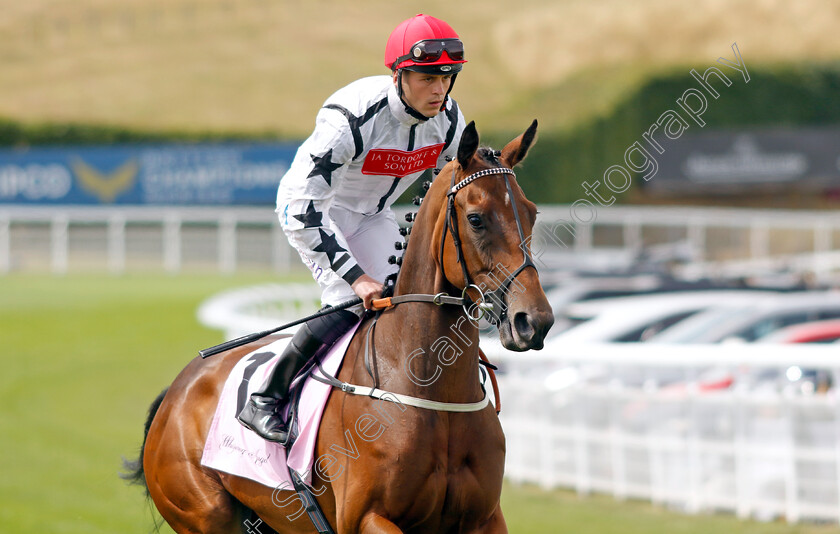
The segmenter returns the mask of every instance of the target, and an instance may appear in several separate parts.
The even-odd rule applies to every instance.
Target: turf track
[[[145,412],[152,399],[198,350],[221,341],[221,334],[198,325],[194,309],[205,298],[222,289],[278,281],[278,276],[239,275],[234,277],[139,275],[120,277],[81,275],[58,277],[42,275],[13,275],[0,278],[0,345],[3,359],[0,374],[0,532],[17,534],[50,532],[59,534],[144,533],[152,531],[152,517],[139,488],[126,486],[118,476],[122,456],[134,456],[140,443]],[[840,532],[835,526],[792,526],[738,521],[730,516],[689,516],[636,502],[619,502],[607,496],[582,498],[568,491],[549,492],[506,484],[502,505],[513,534],[568,532],[582,534],[686,533],[824,534]]]

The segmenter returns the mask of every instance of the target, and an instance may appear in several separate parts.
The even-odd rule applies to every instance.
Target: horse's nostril
[[[516,331],[521,339],[525,341],[530,341],[533,337],[535,333],[535,330],[531,320],[528,314],[524,312],[519,312],[515,314],[513,322]]]

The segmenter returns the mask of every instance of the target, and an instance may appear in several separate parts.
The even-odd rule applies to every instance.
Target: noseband
[[[489,312],[489,319],[496,327],[504,320],[507,314],[504,298],[516,276],[526,268],[531,267],[537,270],[526,245],[524,233],[514,194],[508,175],[516,177],[512,169],[504,167],[495,167],[475,172],[455,185],[455,172],[452,173],[452,182],[448,195],[448,203],[444,229],[440,247],[440,267],[445,279],[444,256],[444,246],[448,229],[451,234],[456,250],[458,262],[461,266],[466,286],[462,289],[462,296],[467,299],[467,291],[471,288],[476,288],[484,301],[478,305],[483,310]],[[492,175],[503,175],[507,191],[513,210],[524,258],[522,264],[514,271],[494,290],[483,293],[479,287],[473,283],[467,268],[459,236],[457,215],[455,207],[455,195],[462,189],[479,178]]]

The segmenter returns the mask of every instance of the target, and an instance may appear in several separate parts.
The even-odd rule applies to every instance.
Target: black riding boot
[[[294,335],[266,381],[259,390],[252,394],[249,401],[238,416],[239,422],[268,441],[285,442],[288,437],[288,431],[279,413],[279,409],[287,396],[293,379],[306,363],[323,346],[329,347],[359,321],[359,315],[346,310],[340,310],[333,313],[307,321]]]

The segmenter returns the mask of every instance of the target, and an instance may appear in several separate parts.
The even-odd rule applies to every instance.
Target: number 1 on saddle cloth
[[[244,380],[239,392],[242,405],[237,418],[241,424],[267,440],[289,445],[290,431],[288,423],[283,416],[283,410],[288,415],[290,410],[284,410],[284,405],[291,404],[290,388],[295,377],[321,349],[327,350],[360,320],[360,316],[352,311],[338,310],[333,313],[312,319],[303,324],[291,339],[272,372],[258,390],[251,394],[249,399],[245,403],[243,387],[248,386]],[[254,368],[249,365],[245,371],[247,379],[252,376],[256,368],[267,360],[257,363],[261,354],[254,354]]]

